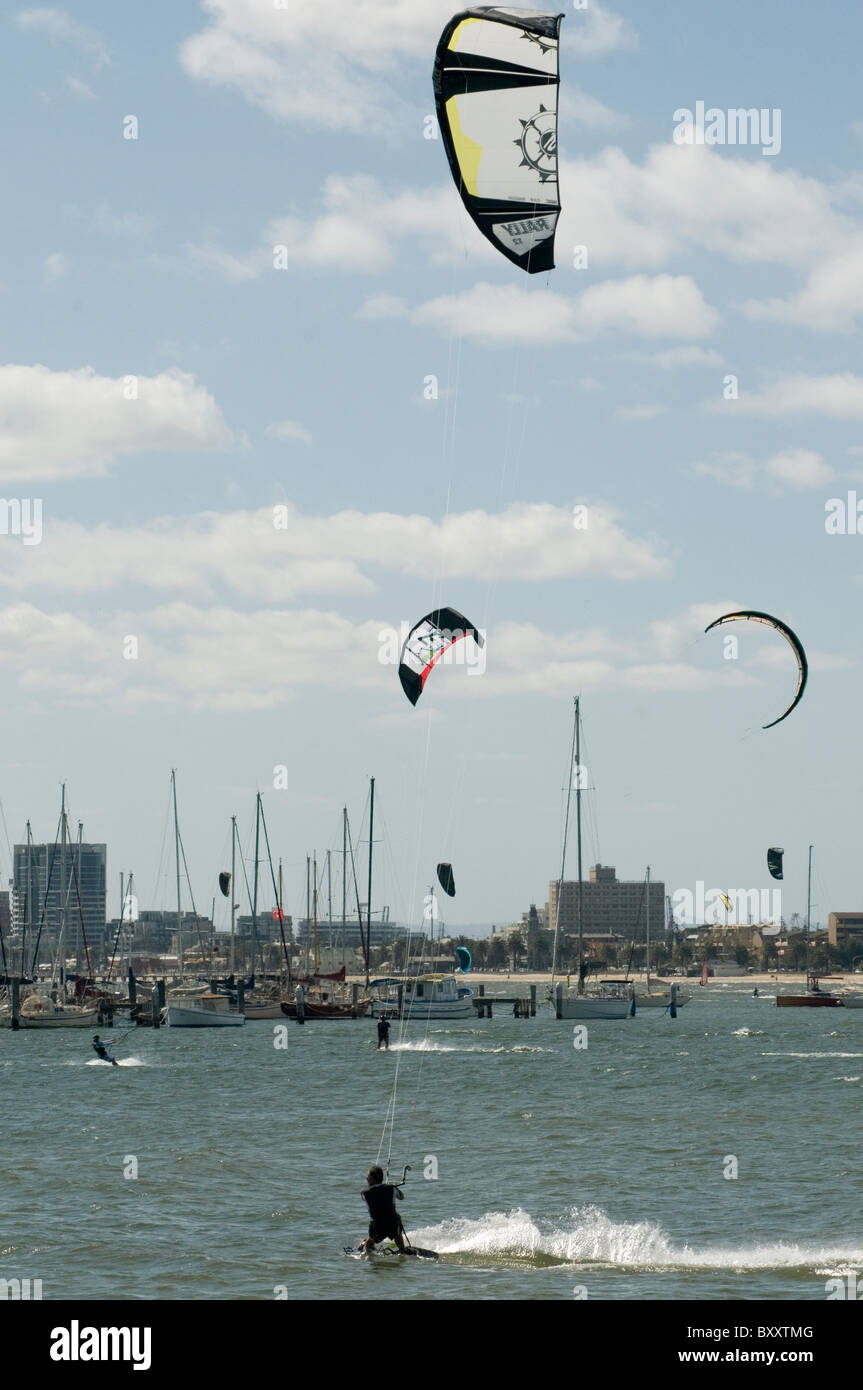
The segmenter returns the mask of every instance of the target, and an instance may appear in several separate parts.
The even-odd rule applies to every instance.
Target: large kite
[[[792,648],[798,661],[798,680],[796,692],[790,706],[777,718],[762,728],[768,729],[783,721],[794,709],[802,697],[808,679],[808,662],[802,645],[794,632],[782,621],[768,614],[753,610],[744,610],[724,615],[709,625],[704,632],[708,632],[719,625],[738,620],[749,620],[764,624],[781,633]]]
[[[453,177],[468,212],[480,230],[503,255],[530,274],[554,268],[554,237],[560,210],[558,179],[557,118],[559,75],[559,31],[563,14],[485,5],[460,12],[447,25],[438,44],[434,68],[434,83],[438,120]]]

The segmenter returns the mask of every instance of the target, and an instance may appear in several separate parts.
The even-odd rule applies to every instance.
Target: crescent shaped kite
[[[792,629],[783,622],[771,615],[755,610],[743,610],[724,615],[712,623],[705,629],[705,634],[720,625],[737,620],[750,620],[764,624],[781,633],[792,648],[798,661],[798,684],[793,700],[786,710],[776,719],[761,727],[766,730],[783,721],[795,708],[802,697],[808,678],[808,663],[802,644]]]
[[[403,689],[412,705],[416,705],[431,671],[440,658],[458,641],[470,635],[481,649],[484,644],[484,637],[467,618],[452,608],[441,608],[426,615],[410,631],[402,648],[399,669],[399,678]]]

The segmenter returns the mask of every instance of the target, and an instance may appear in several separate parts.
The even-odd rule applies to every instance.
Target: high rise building
[[[588,880],[582,883],[582,915],[584,936],[613,933],[630,939],[636,936],[645,939],[647,890],[644,880],[618,881],[614,867],[598,864],[590,867]],[[578,881],[554,881],[550,884],[548,922],[552,931],[557,923],[558,891],[561,886],[559,931],[565,935],[576,935],[578,930]],[[660,881],[650,881],[650,911],[651,933],[657,939],[664,930],[665,884]]]
[[[61,920],[61,893],[64,907],[67,954],[74,954],[77,942],[83,952],[82,919],[89,946],[100,951],[104,942],[106,922],[106,845],[71,842],[66,845],[65,864],[59,844],[14,845],[13,879],[14,921],[17,934],[31,924],[35,933],[42,923],[41,945],[57,945]]]

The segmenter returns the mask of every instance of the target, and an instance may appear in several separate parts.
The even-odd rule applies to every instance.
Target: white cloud
[[[137,377],[138,399],[126,399],[126,380],[99,376],[92,367],[68,371],[53,371],[41,365],[9,365],[0,367],[0,481],[102,476],[121,455],[161,450],[218,450],[230,447],[232,437],[212,396],[188,374],[174,369],[152,377]]]
[[[697,367],[718,367],[722,365],[722,357],[717,351],[694,345],[676,347],[652,354],[632,354],[636,359],[644,364],[668,371],[675,371],[682,368]]]
[[[859,224],[836,209],[836,195],[827,185],[789,170],[728,155],[706,146],[675,146],[670,142],[650,148],[642,163],[633,162],[620,148],[609,147],[590,159],[561,161],[562,214],[557,237],[561,245],[587,244],[593,266],[621,265],[635,269],[657,269],[680,260],[681,252],[707,251],[738,264],[777,264],[804,271],[859,242]]]
[[[326,4],[255,5],[246,0],[204,0],[210,19],[207,27],[184,42],[179,55],[187,73],[198,80],[235,89],[248,101],[277,119],[299,122],[321,128],[353,130],[362,133],[396,129],[406,110],[394,88],[407,60],[426,64],[453,9],[448,0],[327,0]]]
[[[748,300],[744,306],[747,316],[753,320],[798,324],[825,332],[851,332],[863,309],[863,247],[856,245],[838,253],[828,252],[821,256],[802,290],[786,299]]]
[[[185,250],[192,260],[204,269],[213,270],[229,281],[240,282],[257,278],[266,269],[272,266],[272,257],[267,257],[262,249],[253,251],[242,257],[234,256],[213,244],[198,245],[186,242]]]
[[[295,440],[311,446],[312,440],[311,433],[303,426],[295,421],[284,420],[266,427],[265,436],[282,440]]]
[[[754,486],[758,473],[757,464],[747,455],[736,451],[714,453],[710,461],[698,461],[693,466],[693,471],[700,475],[710,477],[724,485],[750,491]]]
[[[72,94],[80,98],[87,100],[94,100],[96,95],[90,86],[81,80],[73,76],[67,76],[64,83]]]
[[[492,284],[480,282],[467,291],[443,296],[420,306],[410,314],[414,324],[433,327],[445,335],[460,335],[494,345],[524,342],[551,344],[591,338],[606,330],[622,330],[647,338],[669,336],[692,338],[710,334],[717,321],[716,312],[707,305],[691,277],[663,275],[654,277],[640,276],[598,284],[571,298],[550,290],[537,291],[519,284]]]
[[[621,418],[636,422],[647,421],[667,412],[667,407],[661,404],[655,403],[653,404],[641,404],[633,406],[619,406],[616,412]]]
[[[588,93],[567,83],[559,88],[558,112],[560,125],[565,128],[569,126],[592,129],[619,129],[629,126],[630,121],[627,116],[608,107],[602,101]]]
[[[387,571],[431,582],[462,579],[535,582],[565,577],[598,577],[627,581],[666,576],[670,565],[658,540],[627,535],[612,507],[588,503],[586,529],[575,529],[572,511],[548,503],[518,504],[495,514],[482,511],[449,514],[441,523],[424,516],[346,511],[323,517],[307,517],[290,507],[287,528],[276,530],[271,507],[255,512],[203,513],[188,519],[161,517],[137,527],[88,526],[51,519],[42,544],[22,559],[21,547],[0,547],[0,585],[10,590],[53,586],[60,592],[111,590],[123,584],[204,596],[225,586],[250,599],[278,603],[308,592],[371,593],[376,586],[371,576]]]
[[[770,418],[781,418],[809,414],[844,420],[863,419],[863,379],[848,372],[819,377],[802,374],[787,374],[779,377],[760,392],[741,394],[739,399],[733,402],[706,402],[709,410],[721,409]]]
[[[372,320],[379,319],[403,317],[407,312],[407,302],[403,298],[387,293],[383,293],[376,296],[369,297],[363,304],[358,312],[358,317]]]
[[[768,460],[765,466],[766,473],[769,478],[797,489],[801,489],[824,486],[833,480],[835,476],[834,470],[826,464],[818,453],[804,448],[789,448],[778,453]]]
[[[101,36],[77,22],[65,10],[51,7],[38,7],[32,9],[19,11],[14,19],[20,29],[43,34],[55,43],[68,43],[89,57],[97,67],[108,65],[111,61],[109,51]]]
[[[700,461],[693,465],[693,472],[710,477],[724,485],[750,491],[761,481],[771,484],[775,492],[776,484],[800,490],[824,486],[834,479],[835,471],[824,462],[821,455],[809,449],[791,447],[778,452],[761,464],[747,454],[735,452],[715,453],[709,462]]]
[[[66,265],[65,256],[60,252],[48,254],[43,264],[43,278],[46,284],[50,284],[62,279],[66,271]]]
[[[589,4],[567,19],[574,27],[572,32],[566,27],[563,33],[578,57],[594,58],[613,52],[638,48],[638,35],[626,18],[604,7],[596,0],[590,0]]]

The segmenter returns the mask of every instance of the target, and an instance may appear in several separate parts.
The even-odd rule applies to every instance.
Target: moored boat
[[[165,1007],[165,1022],[171,1027],[208,1027],[243,1026],[246,1016],[231,1009],[231,1001],[226,995],[207,994],[200,996],[174,1000]]]
[[[428,974],[399,981],[390,979],[372,982],[371,989],[377,987],[377,995],[373,997],[371,1007],[372,1017],[402,1017],[407,1020],[458,1020],[476,1017],[472,988],[458,985],[454,975]]]

